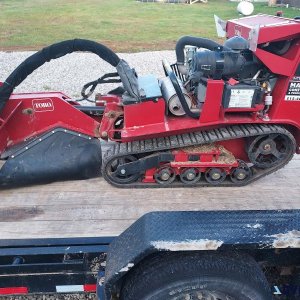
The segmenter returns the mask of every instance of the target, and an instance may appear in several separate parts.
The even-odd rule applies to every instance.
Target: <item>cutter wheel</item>
[[[248,184],[283,167],[292,158],[295,151],[296,143],[292,133],[280,126],[260,126],[248,125],[229,127],[216,130],[198,132],[187,135],[168,137],[158,140],[141,141],[133,147],[133,143],[116,143],[109,151],[104,161],[103,174],[107,181],[116,186],[121,187],[176,187],[199,186],[239,186]],[[236,157],[221,144],[221,142],[242,139],[247,147],[248,162]],[[120,171],[128,169],[132,180],[121,182],[115,173],[106,173],[114,163],[123,157],[131,157],[130,162],[124,163]],[[176,148],[176,140],[184,146]],[[170,140],[175,147],[170,147]],[[154,146],[160,144],[160,149]],[[136,164],[133,169],[132,161]],[[155,152],[150,150],[152,147]]]

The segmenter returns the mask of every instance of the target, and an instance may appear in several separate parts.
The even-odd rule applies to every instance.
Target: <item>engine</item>
[[[248,42],[241,37],[236,36],[226,41],[224,45],[214,50],[205,49],[201,48],[197,51],[196,47],[191,60],[186,62],[188,66],[188,70],[189,78],[194,82],[199,82],[203,77],[217,79],[222,79],[226,80],[232,78],[239,80],[247,79],[253,77],[261,67],[249,49]]]
[[[176,47],[177,65],[177,75],[180,79],[180,85],[185,98],[190,108],[201,108],[205,100],[207,79],[224,80],[224,88],[222,104],[224,108],[251,108],[263,101],[265,94],[270,94],[272,84],[270,78],[273,76],[268,71],[255,56],[249,48],[249,43],[246,39],[236,36],[229,39],[222,45],[208,39],[191,37],[183,37],[177,43]],[[161,87],[163,95],[167,99],[170,113],[179,116],[185,113],[182,108],[179,100],[174,89],[167,79],[161,81]]]

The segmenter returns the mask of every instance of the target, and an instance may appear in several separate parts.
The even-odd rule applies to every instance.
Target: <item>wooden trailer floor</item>
[[[101,236],[114,236],[120,234],[138,218],[149,211],[180,210],[226,210],[259,209],[300,209],[300,155],[296,157],[283,169],[257,182],[245,187],[235,188],[184,188],[162,189],[118,189],[111,186],[101,178],[82,181],[61,182],[44,185],[0,191],[0,238],[5,239],[58,237]]]

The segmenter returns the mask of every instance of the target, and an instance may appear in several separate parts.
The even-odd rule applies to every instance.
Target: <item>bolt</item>
[[[108,118],[115,118],[116,117],[116,113],[112,111],[108,112],[103,115]]]
[[[109,118],[113,118],[112,119],[116,117],[116,114],[114,112],[110,112],[109,117]]]
[[[166,171],[162,172],[161,177],[161,178],[163,181],[167,181],[170,177],[170,176],[169,172]]]
[[[265,146],[264,144],[264,150],[269,151],[271,149],[271,145],[270,144],[266,144]]]
[[[237,177],[237,179],[241,180],[245,179],[246,175],[245,173],[241,172],[239,173],[238,173],[236,177]]]
[[[125,169],[121,169],[120,173],[123,175],[127,172],[126,171]]]
[[[220,174],[216,172],[211,175],[211,176],[213,180],[217,180],[220,179],[221,175],[222,174]]]
[[[22,113],[28,115],[30,115],[34,113],[33,109],[29,108],[27,108],[23,110]]]
[[[192,180],[195,179],[195,174],[193,172],[189,172],[186,176],[188,180]]]
[[[109,135],[108,134],[106,131],[103,131],[101,134],[102,137],[105,138]]]

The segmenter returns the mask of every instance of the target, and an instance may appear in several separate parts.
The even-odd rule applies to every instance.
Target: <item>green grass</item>
[[[0,50],[36,50],[42,47],[61,40],[76,38],[85,38],[104,43],[116,51],[131,51],[172,49],[177,39],[183,35],[193,35],[217,39],[214,25],[213,14],[216,14],[225,20],[238,17],[236,10],[237,3],[224,0],[209,0],[207,4],[196,4],[192,5],[178,4],[144,3],[131,0],[13,0],[0,0]],[[266,4],[255,3],[255,13],[263,13],[274,14],[279,8],[269,8]],[[287,9],[283,8],[285,17],[293,17],[298,15],[298,11],[291,8]]]

